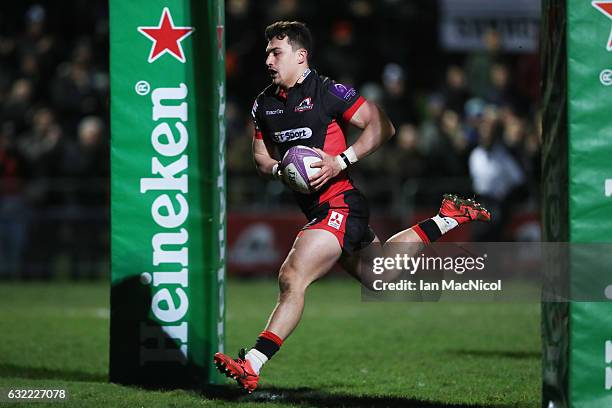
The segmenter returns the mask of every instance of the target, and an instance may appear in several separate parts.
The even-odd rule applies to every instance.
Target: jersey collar
[[[308,68],[307,68],[300,77],[296,83],[295,86],[300,85],[303,83],[311,72],[312,71]]]
[[[295,85],[287,90],[287,91],[283,89],[279,86],[277,86],[276,90],[275,95],[284,100],[286,100],[289,92],[292,90],[290,89],[296,88],[301,86],[305,83],[312,77],[311,73],[315,72],[315,71],[308,68],[307,68],[298,80]]]

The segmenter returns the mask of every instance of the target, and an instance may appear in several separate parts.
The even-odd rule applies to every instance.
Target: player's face
[[[293,50],[292,46],[288,43],[288,36],[280,40],[274,37],[268,44],[266,50],[266,66],[274,84],[285,86],[292,86],[300,67],[303,62],[305,57],[303,49]]]

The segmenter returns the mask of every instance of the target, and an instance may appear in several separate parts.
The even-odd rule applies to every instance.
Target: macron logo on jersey
[[[273,138],[276,142],[281,143],[288,142],[300,139],[309,139],[312,135],[312,130],[306,126],[302,128],[292,129],[280,131],[273,134]]]

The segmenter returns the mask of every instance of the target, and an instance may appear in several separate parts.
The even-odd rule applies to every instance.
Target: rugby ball
[[[320,171],[320,168],[310,168],[311,164],[321,161],[322,157],[313,149],[309,147],[299,145],[291,148],[285,153],[281,163],[282,176],[285,184],[295,191],[304,194],[308,194],[312,192],[310,187],[309,178]]]

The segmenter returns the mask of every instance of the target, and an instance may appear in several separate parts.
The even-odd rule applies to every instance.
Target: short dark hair
[[[271,41],[274,38],[281,40],[286,37],[288,38],[288,42],[294,50],[298,48],[302,48],[306,49],[309,59],[312,54],[313,41],[310,31],[304,23],[297,21],[278,21],[268,26],[265,31],[265,37],[267,41]]]

